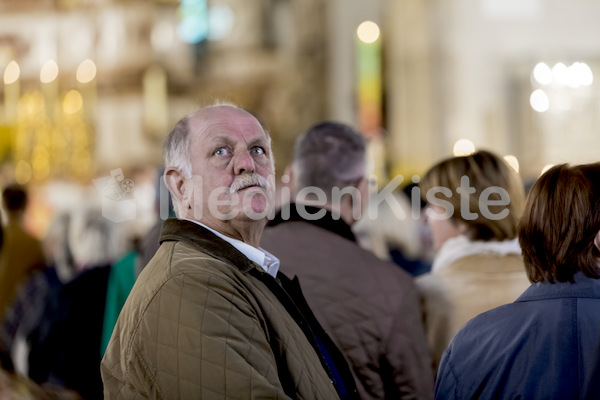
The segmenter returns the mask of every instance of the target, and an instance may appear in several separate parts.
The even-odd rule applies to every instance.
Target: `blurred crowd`
[[[375,303],[378,294],[402,299],[415,288],[417,302],[394,316],[381,316],[387,321],[396,318],[412,321],[405,327],[402,322],[373,322],[373,327],[390,330],[389,336],[374,342],[378,348],[388,346],[394,335],[403,336],[402,348],[426,349],[414,362],[428,366],[419,372],[424,382],[416,397],[434,398],[433,383],[437,380],[435,396],[439,398],[456,398],[448,394],[460,387],[453,377],[461,367],[463,374],[475,373],[462,357],[470,343],[465,339],[474,318],[498,307],[515,302],[535,282],[582,281],[577,273],[561,275],[562,264],[541,279],[534,274],[537,254],[527,253],[524,260],[522,246],[544,246],[541,230],[519,240],[521,217],[535,212],[535,203],[526,208],[526,187],[516,171],[501,158],[489,151],[478,151],[470,155],[445,159],[432,166],[418,184],[399,187],[384,201],[377,197],[377,188],[372,188],[361,218],[351,222],[345,238],[356,242],[369,256],[346,249],[350,243],[306,230],[286,230],[286,224],[276,218],[266,230],[262,245],[281,258],[282,268],[298,275],[309,304],[313,305],[312,289],[330,278],[323,270],[315,272],[317,278],[306,276],[308,265],[323,266],[350,255],[346,261],[349,276],[332,278],[326,299],[333,300],[337,283],[355,277],[353,293],[359,303]],[[154,171],[154,191],[149,191],[154,207],[142,227],[132,227],[132,220],[118,221],[103,202],[112,194],[94,192],[69,207],[54,213],[42,236],[34,235],[25,220],[31,204],[27,187],[10,183],[2,188],[2,228],[0,232],[0,349],[2,365],[0,372],[0,398],[103,399],[103,387],[100,365],[122,308],[139,275],[159,247],[159,236],[163,220],[159,215],[159,183],[163,170]],[[359,312],[347,305],[329,313],[339,313],[341,319],[332,323],[321,305],[311,308],[350,362],[357,381],[370,374],[357,356],[346,348],[347,325],[360,324],[361,320],[343,313]],[[308,246],[314,249],[326,242],[333,254],[324,249],[307,262],[304,254],[295,254],[287,245],[287,241],[300,240],[320,237]],[[388,398],[389,394],[401,392],[382,388],[380,397],[364,383],[358,386],[363,398]],[[593,241],[578,249],[568,249],[564,264],[576,259],[578,252],[599,253]],[[358,288],[373,284],[368,280],[390,266],[401,274],[383,274],[368,293]],[[488,392],[483,385],[471,393],[461,385],[465,397],[479,393],[511,393],[505,387]],[[380,360],[397,350],[389,346],[378,356]],[[408,282],[388,291],[391,280]],[[365,306],[362,311],[372,317],[379,311]],[[471,338],[475,351],[482,351],[477,338]],[[494,347],[494,332],[489,332],[488,345]],[[169,217],[174,217],[173,205],[168,205]],[[330,220],[326,230],[335,231],[334,225]],[[541,189],[534,185],[538,197],[542,197]],[[560,184],[559,178],[554,179],[550,186]],[[295,271],[294,260],[302,262]],[[490,187],[501,189],[490,193]]]
[[[31,228],[31,211],[34,206],[28,188],[14,183],[2,188],[3,227],[1,231],[0,264],[0,347],[2,354],[2,380],[0,387],[1,398],[14,390],[15,398],[67,398],[102,399],[102,387],[99,366],[121,308],[138,274],[157,248],[160,225],[157,201],[154,190],[143,192],[155,206],[148,215],[143,215],[144,209],[140,207],[136,217],[115,223],[110,206],[115,204],[93,188],[80,187],[75,200],[68,198],[74,190],[64,192],[61,197],[68,206],[59,207],[52,215],[43,235],[35,235],[40,231]],[[136,205],[144,203],[136,200]]]

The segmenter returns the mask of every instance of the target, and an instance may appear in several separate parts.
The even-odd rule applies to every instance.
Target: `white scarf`
[[[521,254],[521,249],[517,238],[511,240],[497,241],[472,241],[462,234],[446,241],[439,250],[436,255],[432,265],[432,272],[442,270],[452,264],[457,260],[467,256],[479,254],[493,254],[498,255]]]

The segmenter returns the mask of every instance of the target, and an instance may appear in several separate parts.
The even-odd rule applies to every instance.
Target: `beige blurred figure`
[[[501,305],[512,302],[529,286],[517,237],[518,221],[523,211],[525,198],[523,184],[517,173],[501,158],[487,151],[479,151],[471,155],[446,159],[433,166],[425,175],[420,183],[421,193],[428,203],[426,217],[431,232],[435,254],[431,272],[416,279],[421,294],[425,328],[432,355],[433,367],[436,372],[443,352],[450,341],[466,322],[481,313]],[[468,178],[471,193],[461,196],[462,179]],[[488,201],[482,200],[490,190],[494,191]],[[502,199],[501,191],[507,195],[508,202]]]

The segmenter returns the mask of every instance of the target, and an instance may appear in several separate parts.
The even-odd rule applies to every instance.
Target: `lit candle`
[[[44,95],[47,114],[51,119],[55,118],[58,95],[58,83],[57,79],[59,70],[58,71],[58,66],[54,60],[48,60],[43,66],[40,75],[40,80],[42,84],[42,91]]]
[[[96,64],[91,59],[85,59],[79,66],[76,74],[76,78],[79,83],[79,87],[83,100],[83,107],[84,117],[86,122],[93,122],[94,118],[96,102],[96,83],[95,79],[97,72]]]
[[[18,106],[20,94],[20,87],[19,83],[20,69],[18,65],[15,61],[11,61],[7,66],[4,72],[4,76],[5,94],[4,92],[5,100],[5,117],[8,122],[16,121],[18,114]]]

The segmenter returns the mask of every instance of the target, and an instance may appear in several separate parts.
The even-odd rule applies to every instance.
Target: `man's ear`
[[[594,240],[594,244],[599,251],[600,249],[600,230],[596,235]]]
[[[185,215],[185,213],[190,207],[189,195],[187,192],[187,185],[185,185],[186,181],[185,177],[181,171],[173,167],[169,167],[165,169],[163,176],[164,181],[174,200],[174,206],[179,208],[178,215]]]

